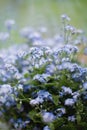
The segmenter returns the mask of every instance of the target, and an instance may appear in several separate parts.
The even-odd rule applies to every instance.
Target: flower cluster
[[[51,49],[51,47],[41,46],[36,46],[32,45],[31,47],[27,44],[15,45],[7,49],[8,50],[4,49],[0,51],[0,116],[0,120],[5,122],[9,124],[9,129],[22,130],[60,130],[65,129],[69,130],[70,129],[74,130],[87,128],[87,123],[86,125],[87,119],[87,67],[83,66],[77,61],[76,56],[78,49],[76,46],[68,44],[63,43],[63,47],[58,47]],[[43,46],[43,42],[47,42],[49,40],[43,40],[39,34],[33,33],[31,28],[26,28],[21,30],[21,35],[28,40],[29,43],[36,42],[40,42]],[[13,21],[6,21],[5,25],[11,30],[12,26],[16,23]],[[66,19],[68,21],[71,19],[67,16],[62,14],[63,23]],[[71,27],[67,26],[65,30],[75,31]],[[47,30],[42,30],[43,32]]]

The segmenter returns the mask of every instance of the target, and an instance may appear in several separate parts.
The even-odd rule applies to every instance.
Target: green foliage
[[[57,130],[61,129],[64,124],[64,119],[62,118],[57,118],[56,120],[49,124],[50,129],[53,130]]]
[[[31,110],[29,113],[29,115],[31,119],[34,123],[40,123],[41,125],[42,119],[40,113],[39,114],[37,110]]]

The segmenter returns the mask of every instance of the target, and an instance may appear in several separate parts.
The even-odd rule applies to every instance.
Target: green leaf
[[[30,77],[29,76],[29,73],[25,73],[24,76],[26,78]]]
[[[61,128],[61,130],[77,130],[75,125],[71,123],[70,123],[66,125]]]
[[[57,107],[59,100],[59,96],[57,95],[52,95],[53,99],[54,102]]]
[[[77,120],[78,125],[81,121],[81,117],[79,112],[77,112],[77,117],[76,115]]]
[[[34,123],[41,123],[42,121],[42,119],[40,113],[35,110],[33,110],[29,112],[29,115],[31,119],[32,119]]]
[[[55,130],[55,127],[53,123],[51,123],[50,122],[49,127],[51,130]]]
[[[57,119],[53,121],[53,122],[49,124],[50,129],[53,130],[60,130],[61,127],[64,123],[64,117],[63,119],[61,118],[57,118]]]
[[[21,102],[17,103],[17,109],[20,109],[21,107],[21,103],[19,103]]]

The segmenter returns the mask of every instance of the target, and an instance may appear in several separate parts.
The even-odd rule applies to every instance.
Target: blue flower
[[[33,32],[33,28],[29,27],[25,27],[20,30],[20,35],[23,37],[28,39],[28,38],[31,32],[32,33]]]
[[[87,82],[84,82],[83,85],[83,87],[86,91],[87,89]]]
[[[61,16],[62,20],[65,20],[70,21],[70,19],[66,14],[62,14]]]
[[[65,100],[65,105],[68,106],[73,106],[75,103],[74,99],[70,98],[69,98]]]
[[[38,97],[36,98],[31,100],[30,103],[31,106],[36,106],[43,103],[44,102],[43,98]]]
[[[54,114],[50,112],[46,112],[44,110],[41,114],[42,116],[43,122],[48,123],[49,123],[53,122],[56,118]]]
[[[33,78],[33,80],[36,80],[42,83],[46,83],[49,79],[50,75],[48,74],[42,73],[44,74],[36,74]]]
[[[62,90],[65,96],[67,94],[72,94],[72,92],[71,88],[63,86],[62,85]]]
[[[8,32],[1,32],[0,35],[0,40],[2,41],[6,41],[10,36]]]
[[[10,30],[11,30],[13,26],[15,23],[16,22],[12,19],[9,19],[5,21],[5,25],[9,31]]]
[[[87,55],[87,46],[84,50],[84,54]]]
[[[39,90],[41,91],[37,92],[38,97],[42,98],[43,99],[48,101],[52,101],[52,99],[53,101],[52,96],[49,92],[44,90]]]
[[[74,115],[70,116],[68,116],[68,121],[74,122],[76,119]]]
[[[53,101],[52,97],[50,93],[44,90],[39,90],[41,91],[37,92],[36,97],[37,98],[35,98],[30,101],[30,105],[33,106],[40,105],[38,104],[43,104],[44,101]],[[34,94],[34,96],[35,96],[35,95]]]
[[[55,112],[57,117],[60,117],[66,113],[66,112],[65,108],[58,108],[58,110],[57,108]]]
[[[47,126],[46,126],[42,129],[45,130],[49,130],[51,129]]]

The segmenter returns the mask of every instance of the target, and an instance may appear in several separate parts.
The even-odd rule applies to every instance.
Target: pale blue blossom
[[[80,95],[81,94],[77,91],[76,91],[72,93],[73,98],[75,102],[77,101]]]
[[[75,103],[74,99],[70,98],[69,98],[65,100],[65,105],[68,106],[73,106]]]
[[[39,90],[41,91],[37,92],[38,97],[39,97],[47,101],[52,101],[52,99],[53,101],[52,96],[49,92],[44,90]]]
[[[58,69],[60,70],[64,70],[64,69],[69,71],[72,72],[76,71],[77,70],[79,66],[75,63],[67,62],[66,61],[62,63],[63,64],[58,65]]]
[[[51,129],[47,126],[46,126],[42,129],[45,130],[49,130]]]
[[[66,113],[66,109],[64,108],[58,108],[55,112],[57,115],[57,117],[60,117]]]
[[[46,69],[46,73],[51,75],[55,73],[56,72],[56,68],[54,64],[51,64],[47,66]]]
[[[70,45],[72,44],[68,44],[64,46],[64,51],[67,52],[69,53],[67,54],[73,54],[74,52],[74,54],[78,52],[78,47],[76,46]]]
[[[31,100],[30,103],[31,106],[36,106],[43,103],[44,102],[43,98],[38,97],[36,98]]]
[[[44,83],[48,81],[50,76],[51,75],[47,74],[43,73],[44,74],[38,74],[33,77],[33,80],[36,80],[42,83]]]
[[[69,18],[66,14],[62,14],[61,16],[62,20],[65,20],[70,21],[70,16]]]
[[[84,82],[83,85],[83,87],[86,91],[87,89],[87,82]]]
[[[25,27],[20,30],[20,35],[23,37],[28,39],[29,35],[33,32],[33,28],[29,27]]]
[[[53,113],[49,112],[42,111],[44,112],[41,113],[43,121],[43,122],[48,123],[50,123],[56,119],[55,115]]]
[[[46,33],[47,32],[47,28],[43,26],[44,27],[40,27],[39,30],[40,33]]]
[[[68,87],[62,86],[62,90],[65,95],[68,94],[72,94],[72,89]]]
[[[10,36],[8,32],[0,32],[0,40],[2,41],[6,41]]]
[[[30,36],[29,34],[28,39],[32,41],[33,42],[35,40],[40,40],[41,38],[41,37],[40,33],[36,32],[32,32],[34,33],[30,33]]]
[[[66,27],[65,25],[65,30],[68,31],[72,32],[70,33],[75,33],[76,29],[72,26],[71,25],[67,25]]]
[[[68,116],[68,121],[74,122],[76,119],[74,115],[70,116]]]
[[[32,95],[36,97],[37,98],[31,100],[30,103],[31,106],[40,105],[38,104],[43,104],[44,101],[51,101],[52,102],[53,101],[52,97],[50,93],[44,90],[41,90],[35,94],[37,95],[35,96],[36,95]]]
[[[83,81],[87,80],[87,68],[85,68],[79,67],[78,71],[77,71],[73,74],[72,75],[72,79],[73,77],[74,81],[79,82],[85,82]]]
[[[5,25],[8,30],[11,30],[13,26],[14,24],[15,26],[15,21],[13,19],[9,19],[5,21]]]
[[[87,46],[84,50],[84,54],[87,55]]]
[[[14,104],[15,98],[14,100],[14,96],[12,96],[13,92],[13,88],[8,84],[3,84],[5,85],[1,85],[0,88],[0,106],[5,105],[5,104],[7,101],[10,106],[13,102]]]

